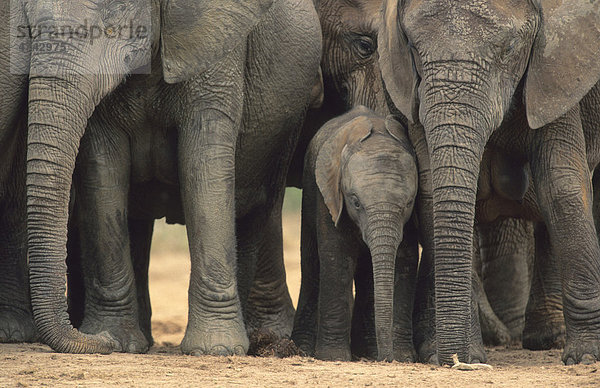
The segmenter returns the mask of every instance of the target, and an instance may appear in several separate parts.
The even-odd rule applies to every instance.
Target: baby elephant
[[[375,354],[378,360],[414,361],[415,355],[412,340],[412,313],[415,277],[418,257],[411,218],[418,182],[415,156],[402,124],[390,117],[384,119],[365,107],[361,106],[328,122],[320,129],[310,143],[305,159],[303,179],[302,228],[302,285],[292,338],[302,350],[320,359],[333,360],[351,360],[350,340],[352,328],[352,351],[356,344],[365,340],[356,336],[361,319],[372,320],[374,310],[376,346]],[[352,317],[353,300],[352,285],[353,277],[356,281],[356,298]],[[407,237],[403,240],[406,223]]]

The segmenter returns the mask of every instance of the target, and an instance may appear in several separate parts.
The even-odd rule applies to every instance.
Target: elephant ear
[[[369,118],[365,116],[358,116],[335,130],[334,134],[329,137],[321,147],[317,155],[315,167],[315,176],[317,185],[321,193],[335,225],[337,227],[343,208],[343,195],[341,189],[341,183],[343,163],[342,155],[352,146],[362,141],[371,135],[373,128],[373,124]],[[333,125],[338,125],[337,119],[329,123]]]
[[[392,137],[399,142],[403,144],[408,142],[408,136],[407,129],[397,120],[391,115],[388,115],[385,120],[385,127],[388,134]]]
[[[415,118],[413,114],[413,108],[415,104],[416,76],[415,78],[412,60],[407,38],[400,29],[399,21],[398,4],[399,0],[384,0],[383,5],[383,19],[378,36],[378,41],[379,63],[386,90],[397,109],[411,122],[415,122]]]
[[[169,0],[163,3],[161,26],[161,43],[162,61],[165,81],[169,83],[175,83],[183,81],[212,67],[246,40],[248,34],[270,8],[274,0]]]
[[[568,0],[538,0],[537,4],[541,12],[541,26],[532,50],[525,87],[525,101],[528,121],[531,128],[538,128],[557,119],[578,103],[597,82],[600,76],[600,1]]]

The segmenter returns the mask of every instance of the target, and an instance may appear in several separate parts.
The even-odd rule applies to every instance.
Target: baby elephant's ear
[[[365,139],[372,133],[373,125],[370,119],[364,116],[359,116],[343,124],[326,140],[320,149],[317,155],[315,170],[315,176],[317,185],[321,193],[335,225],[337,227],[342,212],[344,200],[341,185],[343,161],[342,156],[344,149]],[[338,125],[339,121],[334,119],[324,126],[334,125]],[[326,130],[326,128],[322,128],[321,131]]]
[[[391,115],[388,115],[385,120],[385,126],[387,133],[399,142],[403,143],[408,140],[408,136],[407,129],[397,120]]]

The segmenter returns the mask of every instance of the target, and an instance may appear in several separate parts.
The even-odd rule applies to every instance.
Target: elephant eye
[[[365,35],[357,37],[354,41],[353,44],[357,53],[361,58],[366,59],[372,56],[376,50],[376,44],[373,38],[369,36],[363,36]]]
[[[356,195],[352,195],[351,199],[351,203],[352,205],[355,209],[359,209],[361,208],[361,204],[357,196]]]

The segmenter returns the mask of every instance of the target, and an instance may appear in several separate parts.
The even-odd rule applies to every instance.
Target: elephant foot
[[[586,336],[582,335],[575,338],[569,339],[566,344],[562,356],[562,360],[566,365],[583,364],[592,364],[600,360],[600,336]]]
[[[248,335],[258,330],[268,330],[272,332],[280,338],[290,338],[294,323],[295,310],[289,298],[278,305],[273,304],[257,303],[255,305],[249,297],[245,320]],[[277,301],[272,302],[277,304]]]
[[[149,350],[150,345],[146,337],[139,328],[137,324],[133,324],[114,319],[96,320],[85,318],[80,328],[81,332],[89,334],[102,334],[111,338],[114,345],[113,351],[125,353],[145,353]]]
[[[394,344],[394,360],[399,362],[406,363],[413,363],[417,361],[417,356],[414,348],[412,344],[402,345]]]
[[[423,340],[417,347],[417,360],[422,363],[438,365],[439,363],[437,352],[437,348],[433,337],[428,337]]]
[[[315,358],[325,361],[351,361],[352,357],[350,347],[328,346],[321,346],[317,345],[315,352]]]
[[[30,313],[20,311],[16,311],[12,309],[6,310],[2,309],[0,312],[0,343],[32,342],[35,342],[38,338],[32,316]]]
[[[512,337],[511,333],[504,323],[498,319],[495,314],[488,316],[480,311],[480,321],[483,343],[489,346],[507,345],[512,342]]]
[[[309,357],[313,357],[314,355],[315,344],[314,333],[312,332],[307,333],[303,333],[299,331],[294,331],[291,337],[292,340],[302,353]]]
[[[353,356],[360,358],[365,358],[369,359],[376,360],[378,356],[378,353],[376,339],[372,339],[363,337],[358,339],[357,336],[353,335],[351,341],[351,349]]]
[[[560,317],[549,318],[532,321],[528,320],[523,331],[522,342],[523,348],[531,350],[546,350],[556,348],[563,348],[565,345],[565,332],[566,332],[564,320],[561,315]]]
[[[473,342],[469,345],[469,363],[474,364],[487,363],[487,356],[484,347],[483,343]]]
[[[213,355],[218,356],[245,355],[249,347],[249,341],[243,321],[240,315],[232,319],[214,319],[201,322],[189,322],[184,338],[181,344],[181,349],[184,354],[197,355]]]

